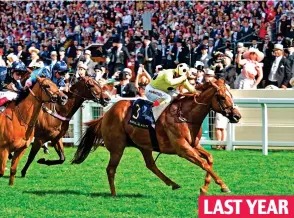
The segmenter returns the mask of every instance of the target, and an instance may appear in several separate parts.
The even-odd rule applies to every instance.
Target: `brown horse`
[[[21,173],[24,178],[30,165],[43,144],[51,140],[51,144],[55,149],[59,156],[59,160],[46,160],[43,158],[37,161],[38,163],[48,165],[55,165],[62,164],[65,160],[64,150],[63,145],[62,138],[66,133],[69,127],[69,122],[72,117],[75,113],[82,105],[85,100],[93,100],[105,106],[108,102],[108,100],[104,93],[106,86],[102,86],[92,78],[87,76],[86,77],[82,77],[75,83],[71,86],[69,92],[67,93],[68,99],[68,103],[65,105],[57,105],[55,108],[55,104],[45,104],[51,111],[55,110],[61,117],[66,119],[59,119],[54,117],[50,114],[45,111],[41,111],[39,115],[35,130],[35,139],[29,154],[28,159]]]
[[[200,139],[199,132],[203,121],[211,109],[224,115],[233,123],[238,122],[241,116],[238,110],[234,108],[232,96],[227,89],[223,80],[217,80],[214,82],[208,82],[196,88],[202,92],[199,96],[191,94],[173,101],[160,116],[156,123],[156,134],[158,141],[160,152],[166,154],[176,154],[199,166],[207,172],[205,180],[205,184],[200,190],[202,195],[208,191],[208,186],[212,177],[221,188],[222,192],[231,192],[225,184],[216,174],[212,169],[213,163],[212,155],[201,147],[198,140]],[[110,153],[110,160],[107,169],[107,173],[110,186],[111,194],[116,195],[114,180],[116,170],[125,149],[126,145],[133,145],[140,150],[144,158],[147,167],[167,185],[175,189],[181,187],[171,180],[160,171],[155,164],[152,154],[153,149],[148,130],[135,127],[128,124],[131,114],[132,101],[122,100],[112,106],[110,110],[104,114],[104,116],[88,123],[88,127],[81,141],[72,163],[77,164],[82,163],[86,158],[92,149],[96,149],[101,140],[104,140],[105,145]],[[188,122],[180,122],[178,118],[180,113]]]
[[[37,81],[33,88],[28,90],[30,91],[29,95],[18,104],[14,102],[10,103],[4,112],[0,114],[0,164],[1,162],[0,171],[0,177],[4,176],[4,172],[9,153],[14,152],[11,165],[10,172],[10,177],[9,184],[13,185],[17,167],[19,161],[22,156],[31,142],[33,138],[34,134],[34,129],[42,104],[48,102],[57,102],[60,97],[62,103],[65,104],[67,100],[66,95],[59,91],[57,86],[51,81],[49,79],[37,77]]]

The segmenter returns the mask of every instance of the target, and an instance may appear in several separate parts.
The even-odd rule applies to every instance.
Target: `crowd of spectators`
[[[86,62],[90,72],[94,73],[94,64],[90,62],[91,56],[98,56],[107,58],[106,71],[110,72],[107,77],[112,78],[115,73],[124,69],[133,61],[135,65],[134,73],[137,74],[140,65],[143,64],[152,78],[157,69],[175,68],[178,63],[186,63],[193,67],[197,68],[196,61],[204,62],[204,73],[211,69],[217,74],[227,77],[226,79],[231,88],[235,88],[236,78],[241,73],[242,65],[237,62],[238,51],[237,44],[248,48],[252,47],[256,48],[264,54],[263,65],[263,72],[270,71],[274,56],[273,52],[274,44],[282,44],[283,55],[289,60],[291,74],[293,70],[294,6],[293,1],[157,1],[129,1],[27,1],[1,2],[0,23],[0,46],[4,49],[0,50],[0,59],[5,59],[10,53],[21,54],[21,58],[26,64],[30,63],[29,47],[33,47],[39,49],[39,57],[50,64],[52,52],[62,53],[66,62],[68,57],[74,60],[70,65],[74,70],[78,62]],[[224,62],[225,57],[229,57],[232,66],[236,67],[236,74],[232,68],[230,74],[224,75],[223,69],[227,68]],[[93,43],[100,45],[92,52],[82,50]],[[264,77],[257,87],[265,87]],[[150,24],[151,31],[144,30]],[[69,37],[73,43],[68,46]],[[148,16],[152,23],[148,23]]]

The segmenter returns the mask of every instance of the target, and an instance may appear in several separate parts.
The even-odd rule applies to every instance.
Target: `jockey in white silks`
[[[169,104],[173,100],[171,99],[179,94],[175,91],[179,86],[183,85],[189,92],[196,93],[195,87],[191,85],[186,77],[189,75],[189,67],[186,63],[182,63],[177,65],[176,69],[169,69],[160,71],[157,76],[152,79],[150,83],[146,86],[145,93],[148,100],[154,102],[153,114],[155,121],[157,120],[160,115]],[[179,118],[184,119],[185,118]]]

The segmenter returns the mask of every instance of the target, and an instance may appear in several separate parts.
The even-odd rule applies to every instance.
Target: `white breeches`
[[[7,90],[8,91],[0,91],[0,99],[5,97],[10,101],[11,101],[17,98],[18,94],[15,92]]]
[[[178,95],[179,94],[175,91],[170,91],[167,93],[161,90],[153,88],[150,84],[148,84],[145,89],[145,94],[148,100],[154,102],[160,99],[164,99],[165,103],[170,103],[172,99]]]

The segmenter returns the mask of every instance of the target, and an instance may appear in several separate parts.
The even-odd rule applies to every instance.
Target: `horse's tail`
[[[73,164],[79,164],[83,162],[88,156],[91,151],[95,151],[103,141],[102,136],[101,129],[102,119],[103,117],[98,118],[98,119],[91,121],[85,124],[88,126],[80,141],[80,143],[72,161],[70,162]]]

